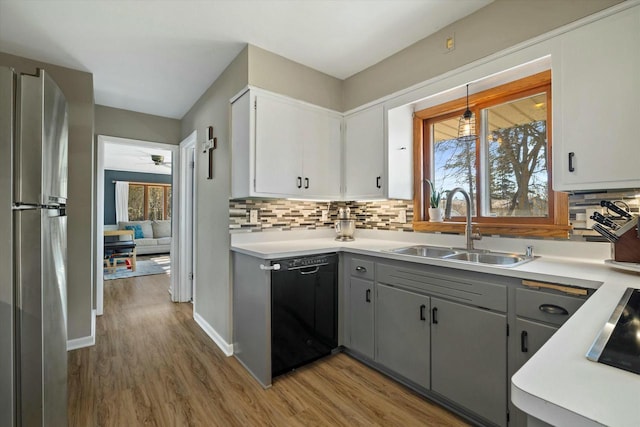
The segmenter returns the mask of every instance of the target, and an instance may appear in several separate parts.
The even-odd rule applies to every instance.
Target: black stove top
[[[613,313],[611,317],[594,343],[587,355],[588,359],[629,371],[640,375],[640,289],[628,288]]]

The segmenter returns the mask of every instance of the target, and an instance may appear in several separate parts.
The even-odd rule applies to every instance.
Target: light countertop
[[[600,244],[534,241],[534,254],[542,256],[532,261],[513,268],[474,264],[450,260],[431,259],[393,253],[388,250],[417,244],[418,233],[386,233],[365,233],[360,230],[354,242],[337,242],[330,233],[289,234],[283,233],[250,233],[264,236],[232,236],[232,250],[267,260],[271,260],[330,252],[341,252],[366,255],[492,274],[592,288],[597,290],[585,303],[512,378],[512,400],[520,409],[552,425],[579,425],[640,426],[640,375],[587,360],[585,355],[609,317],[627,287],[640,288],[640,275],[611,268],[603,262],[606,252]],[[497,251],[522,253],[528,242],[518,239],[488,239],[481,247]],[[464,247],[464,241],[456,236],[431,236],[426,244],[443,246]],[[558,256],[568,253],[576,257]]]

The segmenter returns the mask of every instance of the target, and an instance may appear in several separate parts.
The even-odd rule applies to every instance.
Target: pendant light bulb
[[[466,88],[467,92],[466,97],[466,109],[464,113],[459,120],[458,139],[467,140],[471,140],[476,138],[476,134],[475,117],[469,108],[469,86],[467,83]]]

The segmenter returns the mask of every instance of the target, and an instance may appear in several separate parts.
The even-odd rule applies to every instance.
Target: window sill
[[[522,236],[527,237],[547,237],[568,239],[569,233],[572,228],[570,225],[538,224],[509,224],[479,223],[473,222],[472,227],[474,232],[479,232],[484,235]],[[433,232],[454,233],[463,234],[465,230],[465,222],[438,222],[416,221],[412,223],[414,231],[419,232]]]

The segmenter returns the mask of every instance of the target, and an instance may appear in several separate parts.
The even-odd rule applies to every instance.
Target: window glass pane
[[[483,111],[487,127],[487,144],[490,197],[488,209],[490,216],[549,217],[548,194],[547,151],[547,129],[546,122],[547,116],[546,93],[540,94],[491,107]]]
[[[166,187],[165,190],[167,193],[167,204],[168,202],[167,211],[167,218],[165,219],[169,219],[171,218],[172,204],[172,191],[171,187]]]
[[[148,206],[149,220],[162,220],[164,215],[164,188],[156,186],[148,186]]]
[[[461,187],[469,193],[472,204],[472,215],[475,215],[476,175],[476,140],[457,140],[459,117],[450,118],[436,122],[432,125],[433,157],[434,184],[438,191],[451,190],[457,187]],[[452,216],[466,216],[466,205],[462,196],[458,192],[454,197],[452,204]]]
[[[135,185],[129,184],[128,207],[129,221],[139,221],[144,220],[144,186],[140,185]]]

